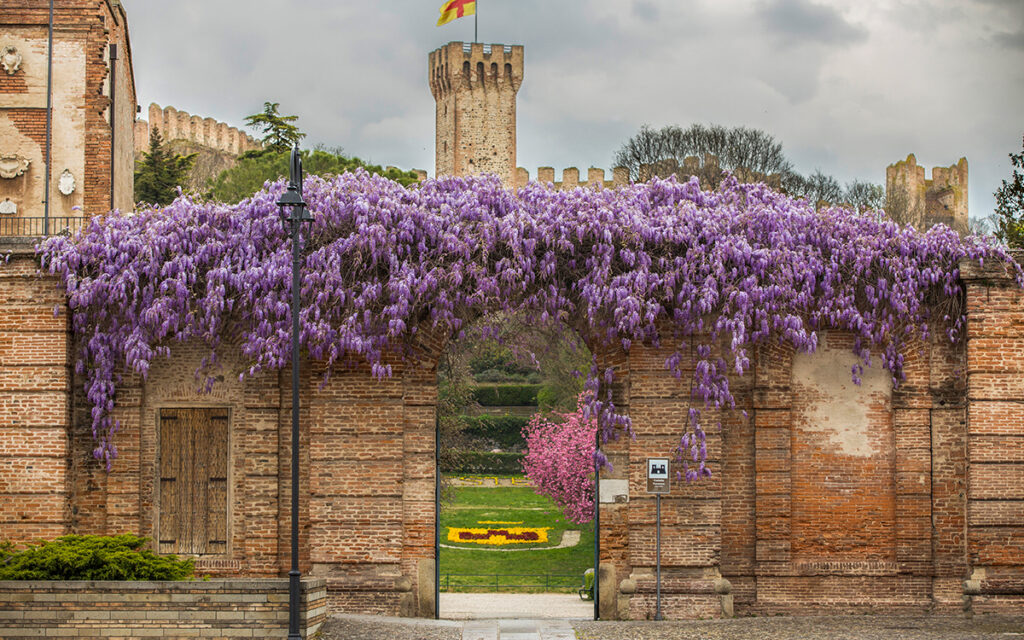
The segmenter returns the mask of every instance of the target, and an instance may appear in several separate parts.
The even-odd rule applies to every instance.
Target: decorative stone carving
[[[12,179],[22,175],[27,169],[30,163],[29,159],[14,155],[0,155],[0,178],[8,179]]]
[[[12,75],[18,71],[22,62],[22,56],[13,45],[8,45],[0,49],[0,63],[8,75]]]
[[[74,192],[76,186],[74,177],[68,169],[65,169],[60,176],[58,182],[58,188],[61,194],[67,196]]]
[[[17,213],[17,205],[12,201],[8,198],[7,198],[0,202],[0,214],[7,215],[13,215]]]

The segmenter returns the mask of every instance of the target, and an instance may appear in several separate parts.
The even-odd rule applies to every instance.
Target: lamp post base
[[[288,640],[302,640],[299,623],[300,597],[300,573],[296,568],[289,572],[289,629]]]

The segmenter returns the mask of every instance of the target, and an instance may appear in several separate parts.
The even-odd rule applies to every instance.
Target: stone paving
[[[981,616],[973,618],[942,616],[906,616],[884,615],[801,617],[754,617],[725,620],[600,622],[558,619],[515,619],[456,621],[345,615],[334,615],[323,628],[320,640],[662,640],[1024,640],[1024,614],[1017,616]]]
[[[571,619],[592,620],[594,609],[593,601],[582,601],[577,594],[551,593],[525,594],[490,593],[441,593],[441,618],[452,620],[524,619]]]

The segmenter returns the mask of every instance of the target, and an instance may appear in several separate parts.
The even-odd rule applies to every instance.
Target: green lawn
[[[441,519],[441,544],[459,548],[440,548],[440,585],[443,590],[474,591],[495,591],[495,585],[503,592],[574,591],[580,587],[584,571],[593,565],[594,536],[592,524],[579,525],[566,521],[560,509],[547,498],[538,496],[529,487],[455,487],[453,503],[442,508]],[[541,543],[520,543],[497,546],[448,541],[449,527],[486,529],[531,528],[547,527],[548,541]],[[558,549],[546,548],[559,544],[566,530],[580,530],[581,540],[576,546]],[[503,551],[497,549],[530,549],[521,551]]]

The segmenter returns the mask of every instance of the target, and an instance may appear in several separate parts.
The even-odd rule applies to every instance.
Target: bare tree
[[[885,204],[885,189],[881,185],[859,180],[855,180],[847,183],[843,197],[843,201],[860,211],[882,209]]]
[[[886,190],[885,199],[885,211],[892,220],[902,225],[911,225],[918,229],[923,229],[924,213],[923,207],[913,201],[906,189],[895,188]]]
[[[777,184],[783,176],[792,172],[792,165],[785,156],[781,144],[765,131],[744,127],[727,128],[719,125],[694,124],[686,129],[671,125],[658,130],[645,126],[619,149],[614,158],[615,165],[628,168],[632,179],[639,180],[655,176],[664,177],[675,175],[684,180],[695,174],[706,188],[714,188],[720,183],[723,171],[730,171],[742,181],[750,182],[774,179]]]

